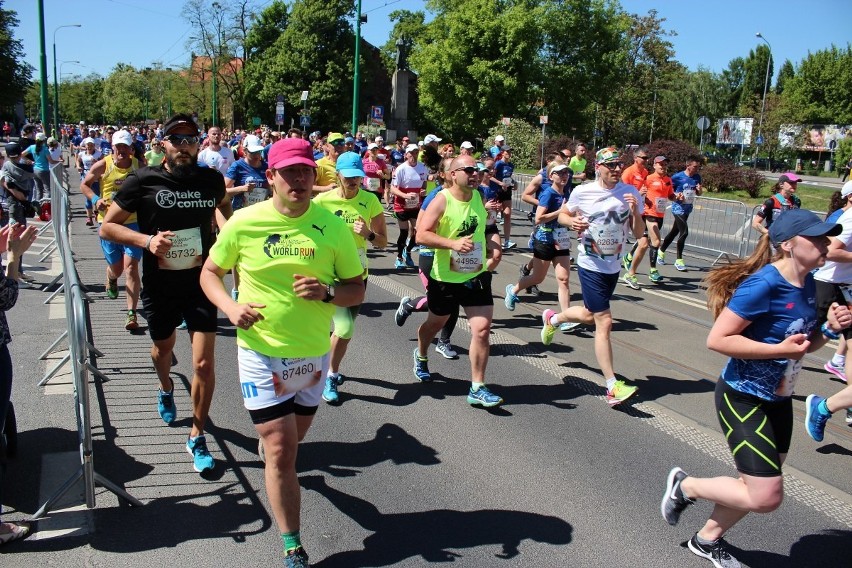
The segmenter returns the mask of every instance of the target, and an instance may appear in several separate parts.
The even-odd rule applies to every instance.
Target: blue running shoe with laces
[[[403,255],[404,262],[407,267],[412,268],[416,268],[417,266],[413,260],[411,255],[411,251],[407,250],[404,250]]]
[[[428,357],[421,357],[416,346],[413,351],[413,358],[414,364],[413,371],[416,378],[422,382],[427,382],[431,381],[431,374],[428,368]]]
[[[503,403],[503,399],[490,391],[487,387],[483,385],[475,391],[471,388],[468,394],[467,399],[468,404],[482,406],[486,408],[490,408],[499,405]]]
[[[193,456],[194,468],[196,472],[201,473],[213,469],[214,465],[214,460],[207,448],[205,435],[200,435],[194,438],[189,437],[186,446],[187,451]]]
[[[176,407],[174,401],[174,384],[172,380],[172,390],[168,392],[165,392],[158,388],[158,412],[163,421],[167,424],[172,424],[176,418]]]
[[[806,411],[805,424],[807,432],[812,439],[818,442],[822,442],[824,438],[824,431],[826,423],[831,418],[831,414],[826,414],[822,409],[821,403],[826,399],[815,394],[811,394],[806,399]]]
[[[339,403],[338,382],[336,378],[331,376],[327,376],[325,382],[325,386],[322,393],[322,399],[331,404]]]
[[[518,296],[513,292],[514,284],[508,284],[505,289],[504,304],[509,311],[514,311],[516,304],[519,300]]]
[[[285,555],[283,562],[284,568],[309,568],[309,562],[308,555],[302,547],[296,549],[291,551]]]

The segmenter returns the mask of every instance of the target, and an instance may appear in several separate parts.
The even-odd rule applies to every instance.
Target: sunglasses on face
[[[469,167],[463,167],[457,168],[452,171],[463,171],[468,175],[472,175],[480,170],[476,169],[478,168],[471,166],[467,166]]]
[[[602,163],[599,165],[603,166],[609,170],[612,171],[623,167],[623,164],[620,162],[611,162],[609,163]]]
[[[649,157],[642,155],[637,155],[634,157],[644,160],[645,160]]]
[[[181,134],[173,134],[165,137],[165,140],[169,141],[173,146],[193,145],[197,144],[199,140],[198,136]]]

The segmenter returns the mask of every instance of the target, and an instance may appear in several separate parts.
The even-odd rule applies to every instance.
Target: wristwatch
[[[335,287],[330,284],[329,283],[326,287],[326,291],[327,295],[326,296],[322,301],[324,303],[329,303],[333,301],[335,297]]]
[[[375,240],[376,236],[377,235],[373,232],[371,232],[367,238],[367,240],[371,242]]]

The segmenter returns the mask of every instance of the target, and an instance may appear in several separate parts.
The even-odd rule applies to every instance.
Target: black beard
[[[189,163],[177,163],[175,159],[170,157],[166,158],[168,169],[171,174],[177,177],[188,177],[193,174],[197,167],[197,155],[191,155]]]

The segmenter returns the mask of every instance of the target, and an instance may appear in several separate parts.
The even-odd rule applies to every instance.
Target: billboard
[[[836,125],[814,124],[807,125],[787,124],[779,127],[779,145],[783,148],[792,148],[809,151],[833,151],[841,140],[845,138],[852,138],[852,125]]]
[[[754,118],[726,117],[718,120],[716,143],[718,145],[750,145],[751,142]]]

